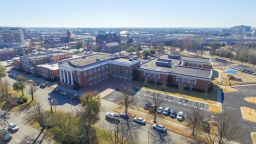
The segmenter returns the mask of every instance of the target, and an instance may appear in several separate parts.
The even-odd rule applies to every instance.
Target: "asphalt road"
[[[138,140],[140,144],[151,144],[156,143],[155,141],[156,139],[159,143],[163,138],[168,140],[170,143],[175,144],[196,144],[197,142],[193,140],[178,134],[174,133],[170,131],[167,132],[167,135],[164,135],[164,136],[154,130],[152,130],[152,126],[148,124],[145,126],[140,126],[140,125],[133,122],[131,122],[133,126],[137,129]],[[113,100],[112,102],[104,98],[103,100],[102,98],[101,104],[102,106],[100,114],[100,122],[99,120],[98,124],[104,125],[108,127],[109,125],[115,128],[116,126],[116,125],[106,120],[105,119],[105,113],[107,112],[111,112],[113,107],[116,107],[116,104]],[[122,121],[122,123],[127,124],[124,122],[126,121],[121,119]]]
[[[234,118],[239,121],[239,122],[245,130],[245,134],[244,138],[239,141],[244,144],[251,144],[252,142],[251,143],[250,133],[252,132],[256,132],[256,124],[251,122],[244,121],[242,118],[241,112],[240,109],[241,106],[250,107],[254,107],[252,108],[256,109],[256,105],[252,105],[252,104],[245,101],[244,98],[247,97],[251,97],[255,95],[256,93],[256,85],[251,85],[247,86],[239,86],[235,87],[238,91],[239,92],[225,93],[223,106],[223,110],[229,112],[231,112]]]

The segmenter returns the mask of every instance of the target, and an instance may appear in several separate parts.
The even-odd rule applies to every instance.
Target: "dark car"
[[[129,119],[129,115],[126,113],[120,113],[120,117],[124,119]]]
[[[169,116],[172,118],[176,118],[177,116],[177,114],[175,110],[171,110]]]
[[[46,86],[46,84],[42,83],[41,85],[40,83],[40,88],[45,88]]]
[[[168,116],[170,112],[170,108],[168,107],[166,107],[163,111],[162,113],[163,115]]]
[[[146,110],[150,110],[148,109],[152,106],[151,105],[150,103],[146,103],[144,106],[145,111]]]

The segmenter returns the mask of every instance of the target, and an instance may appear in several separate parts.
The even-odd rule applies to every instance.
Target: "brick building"
[[[64,59],[71,58],[73,54],[61,52],[56,52],[54,53],[48,53],[42,54],[30,55],[22,56],[20,57],[20,61],[21,69],[19,69],[26,72],[35,73],[36,73],[36,65],[44,64],[53,62],[57,62]]]
[[[80,58],[71,59],[59,62],[60,74],[60,81],[62,85],[82,87],[83,88],[94,85],[103,81],[110,78],[126,80],[132,80],[132,74],[134,69],[138,68],[140,64],[138,60],[132,60],[128,58],[117,57],[109,54],[94,54],[96,55],[92,55]]]
[[[46,64],[36,65],[36,73],[37,75],[42,77],[46,79],[53,80],[58,80],[59,78],[59,67],[57,63],[48,63]]]
[[[205,91],[206,91],[210,88],[211,84],[212,76],[212,72],[210,64],[210,59],[197,58],[189,57],[176,57],[169,55],[164,55],[160,57],[152,60],[144,64],[138,69],[139,73],[139,78],[144,81],[147,82],[155,83],[165,85],[175,85],[181,88],[181,87],[185,88],[194,89]]]

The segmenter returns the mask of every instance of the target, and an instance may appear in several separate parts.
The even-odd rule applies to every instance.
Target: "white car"
[[[177,116],[177,120],[182,121],[185,119],[184,114],[181,110],[180,112],[178,112]]]
[[[160,124],[153,124],[153,129],[154,129],[160,132],[166,132],[167,131],[166,127]]]
[[[10,123],[8,126],[8,130],[12,131],[10,132],[14,132],[18,131],[19,127],[15,124],[14,123]]]
[[[104,115],[106,115],[106,118],[117,121],[119,121],[119,115],[114,113],[115,112],[108,112]]]
[[[159,107],[157,110],[157,111],[160,115],[163,111],[163,107]]]
[[[146,125],[146,123],[144,119],[140,117],[134,117],[133,120],[135,122],[142,125]]]

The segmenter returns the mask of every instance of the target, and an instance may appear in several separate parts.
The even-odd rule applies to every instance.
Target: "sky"
[[[249,25],[255,27],[256,25],[256,0],[0,0],[0,26],[38,27],[117,27],[230,27],[236,25]]]

